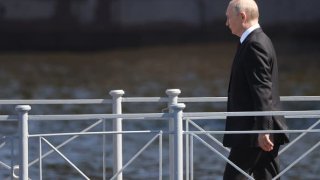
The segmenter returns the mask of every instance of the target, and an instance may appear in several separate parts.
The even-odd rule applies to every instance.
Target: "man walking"
[[[254,0],[231,0],[226,12],[227,20],[226,24],[234,35],[240,37],[240,41],[238,47],[232,66],[228,92],[228,112],[245,111],[272,111],[280,110],[280,100],[278,90],[278,71],[276,54],[272,42],[262,30],[259,24],[259,12],[257,4]],[[279,167],[278,152],[280,145],[289,142],[288,138],[286,134],[225,134],[223,142],[224,146],[231,148],[229,159],[247,173],[254,176],[257,180],[271,179],[279,173]],[[258,117],[227,117],[226,124],[226,131],[274,130],[280,130],[287,129],[286,123],[284,117],[280,116],[263,116]],[[224,180],[239,180],[248,178],[229,164],[227,163],[224,174]]]

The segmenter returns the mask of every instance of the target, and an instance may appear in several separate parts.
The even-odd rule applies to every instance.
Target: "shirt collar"
[[[249,28],[241,35],[240,42],[243,43],[244,41],[250,33],[256,29],[260,28],[260,26],[261,25],[258,24],[254,25]]]

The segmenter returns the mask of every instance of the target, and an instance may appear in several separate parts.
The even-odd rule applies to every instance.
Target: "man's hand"
[[[265,151],[269,151],[273,150],[274,145],[270,138],[270,134],[259,134],[258,139],[258,141],[259,147]]]

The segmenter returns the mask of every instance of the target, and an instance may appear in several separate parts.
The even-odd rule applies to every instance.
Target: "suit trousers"
[[[229,160],[230,160],[244,171],[248,173],[249,175],[253,175],[254,179],[259,180],[270,180],[278,174],[279,174],[279,160],[278,156],[279,146],[276,146],[272,151],[268,152],[264,151],[258,147],[232,147],[229,156]],[[223,180],[245,180],[248,178],[228,163],[227,164],[225,170]]]

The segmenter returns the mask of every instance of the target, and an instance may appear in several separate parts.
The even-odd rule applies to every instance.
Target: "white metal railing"
[[[186,131],[183,133],[186,134],[186,138],[187,158],[186,176],[186,180],[193,179],[193,171],[192,160],[190,166],[190,159],[194,159],[193,158],[193,143],[190,143],[190,136],[197,139],[220,157],[228,163],[229,163],[234,167],[241,172],[250,179],[254,179],[250,175],[243,171],[215,148],[202,139],[199,135],[202,134],[206,135],[223,149],[228,152],[230,152],[228,148],[223,147],[222,143],[212,136],[212,134],[246,134],[269,133],[303,133],[297,137],[293,140],[284,148],[279,152],[279,156],[280,155],[308,133],[320,133],[320,129],[313,129],[320,124],[320,119],[317,121],[307,129],[299,130],[268,130],[246,131],[206,131],[194,122],[191,118],[195,116],[191,112],[189,115],[185,115],[184,118],[186,118]],[[223,113],[227,116],[253,116],[276,115],[282,115],[289,119],[291,118],[295,118],[295,115],[298,115],[299,119],[301,116],[306,117],[320,118],[319,111],[304,111],[298,112],[280,111],[268,112],[250,112],[246,113],[242,112],[237,112]],[[320,139],[318,142],[305,152],[277,175],[277,176],[272,179],[277,179],[281,176],[305,157],[313,151],[320,146]],[[206,116],[208,113],[197,113],[197,117],[201,117],[201,119],[210,119],[221,118],[220,113],[209,113],[212,116]],[[199,131],[190,131],[189,128],[190,124]],[[197,121],[197,118],[193,119]],[[213,116],[215,114],[218,116]]]
[[[39,162],[39,176],[42,180],[42,159],[54,152],[58,153],[64,159],[85,179],[90,179],[65,156],[59,150],[59,149],[80,136],[89,135],[102,135],[104,143],[106,135],[113,135],[113,150],[114,154],[113,167],[113,177],[110,179],[123,180],[123,171],[128,166],[152,143],[159,138],[159,179],[162,179],[162,135],[165,134],[169,135],[169,170],[170,180],[181,180],[185,177],[186,180],[193,179],[193,139],[196,139],[247,176],[250,180],[252,177],[244,172],[227,159],[224,155],[201,138],[199,135],[205,135],[208,137],[228,152],[228,148],[223,147],[221,142],[211,135],[218,134],[237,133],[235,134],[248,133],[302,133],[297,138],[291,141],[291,143],[281,150],[279,154],[281,154],[308,133],[319,133],[320,129],[314,129],[320,124],[320,120],[315,123],[307,129],[301,130],[289,130],[281,131],[277,130],[267,131],[206,131],[195,122],[198,120],[210,119],[208,120],[224,119],[228,116],[259,116],[282,115],[289,119],[294,118],[320,118],[320,110],[298,111],[281,111],[259,112],[194,112],[182,113],[185,105],[180,103],[208,102],[215,103],[227,102],[227,97],[177,97],[181,93],[179,89],[170,89],[166,91],[167,97],[122,97],[125,91],[119,90],[110,91],[111,99],[82,99],[76,100],[72,99],[46,100],[0,100],[0,105],[17,105],[18,116],[14,115],[0,115],[0,121],[19,121],[19,133],[18,137],[10,137],[7,142],[11,142],[13,148],[13,138],[19,138],[19,166],[15,166],[19,168],[19,177],[24,180],[28,179],[28,168],[34,164]],[[28,105],[37,105],[42,104],[48,105],[55,104],[108,104],[112,105],[112,114],[98,114],[44,115],[29,115],[28,111],[32,108]],[[80,132],[57,133],[35,134],[29,134],[28,129],[28,123],[35,121],[50,121],[53,120],[67,121],[76,120],[92,120],[94,123]],[[156,135],[143,147],[123,166],[122,147],[122,134],[151,133]],[[142,131],[122,131],[122,124],[123,120],[168,120],[169,128],[169,132],[148,130]],[[127,114],[122,114],[122,103],[145,103],[143,102],[167,103],[169,113],[149,113]],[[29,162],[28,155],[28,142],[29,138],[39,138],[39,158]],[[281,101],[296,102],[303,102],[320,101],[320,96],[287,96],[281,97]],[[320,141],[303,154],[280,173],[276,178],[281,176],[320,145]],[[60,136],[72,136],[58,146],[53,146],[46,137],[57,137]],[[16,177],[14,170],[14,164],[9,165],[0,161],[0,166],[10,171],[12,175],[12,178]],[[105,125],[106,120],[113,120],[113,131],[107,131]],[[41,148],[43,142],[50,146],[53,150],[43,153]],[[102,123],[103,125],[103,131],[96,132],[88,131]],[[186,147],[184,151],[183,135],[186,137]],[[105,161],[105,154],[103,154],[103,170],[106,166]],[[182,125],[184,120],[186,122],[184,131]],[[198,130],[192,131],[188,128],[192,127]],[[184,152],[186,153],[186,162],[184,163]],[[105,172],[103,172],[103,179],[107,178]],[[186,172],[184,173],[184,164],[186,165]],[[105,152],[105,143],[102,151]],[[2,146],[0,144],[0,152]]]

